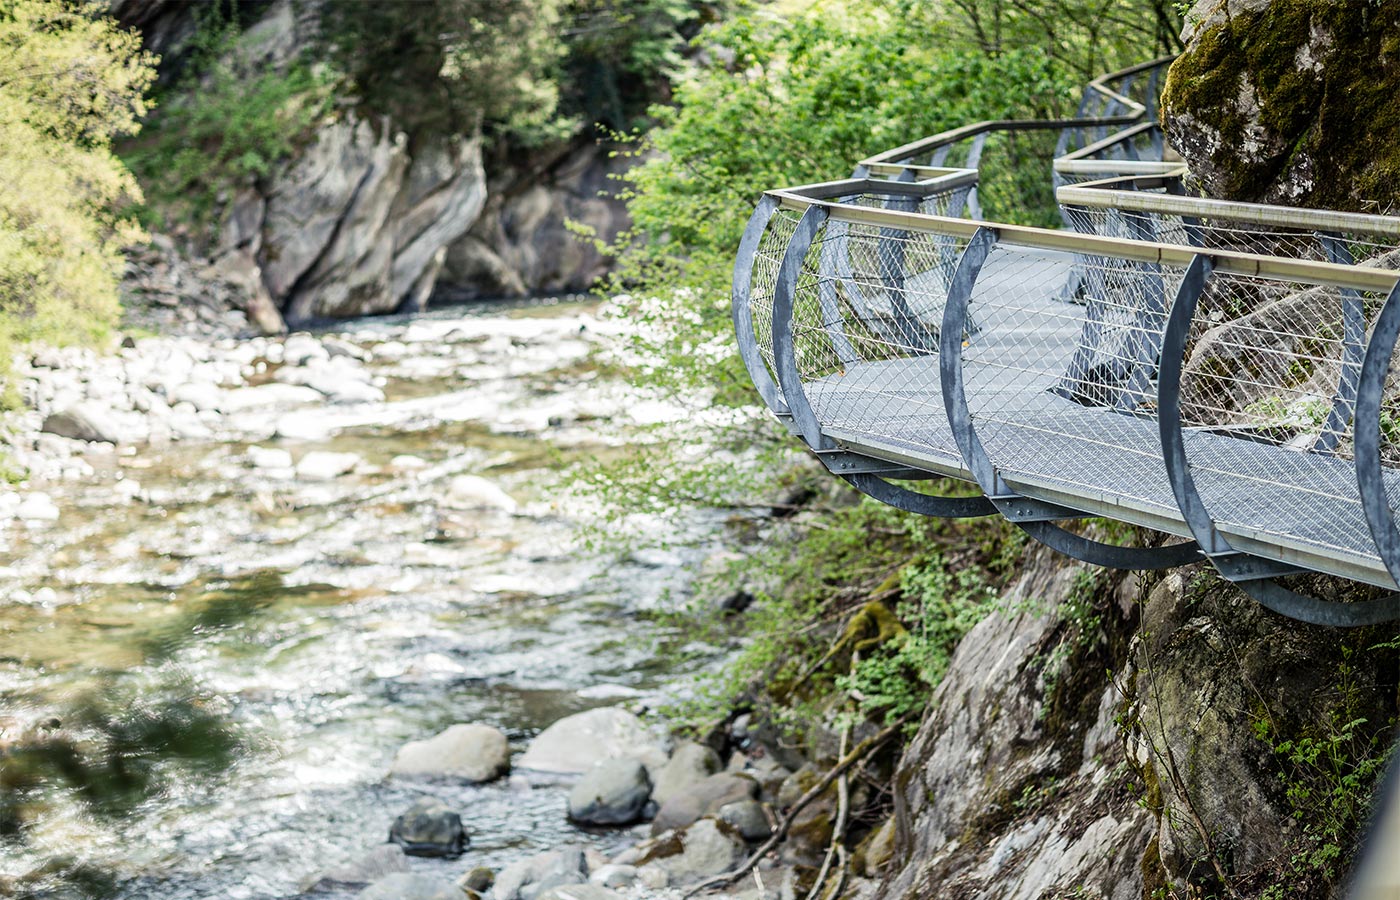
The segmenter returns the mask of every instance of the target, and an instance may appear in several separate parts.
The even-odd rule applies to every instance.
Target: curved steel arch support
[[[787,414],[787,405],[761,354],[755,330],[751,305],[752,274],[758,248],[766,228],[779,207],[779,201],[766,195],[761,198],[742,235],[737,253],[731,291],[731,316],[735,330],[741,358],[750,377],[766,405],[776,414]]]
[[[1353,423],[1354,457],[1360,497],[1370,531],[1383,562],[1394,579],[1400,583],[1400,532],[1390,505],[1380,456],[1381,434],[1381,403],[1391,359],[1400,335],[1400,283],[1388,294],[1374,325],[1362,364],[1358,384]]]
[[[1192,542],[1154,548],[1127,548],[1096,541],[1071,532],[1049,521],[1031,521],[1012,513],[1012,505],[1024,505],[1024,501],[1002,483],[973,425],[967,399],[962,367],[962,346],[973,288],[980,271],[996,242],[996,231],[984,226],[979,228],[963,252],[949,290],[940,337],[940,378],[945,408],[954,437],[966,465],[992,504],[1032,537],[1058,551],[1081,561],[1108,568],[1141,569],[1174,568],[1200,559],[1199,547]]]
[[[797,367],[795,341],[792,329],[793,304],[804,261],[813,241],[828,217],[826,210],[819,205],[812,205],[804,212],[797,225],[781,263],[774,290],[772,338],[778,382],[794,422],[809,447],[817,451],[835,449],[835,443],[824,434],[805,393]]]
[[[1180,384],[1191,320],[1213,265],[1208,256],[1198,253],[1189,265],[1168,318],[1159,373],[1159,428],[1164,460],[1174,496],[1188,528],[1218,571],[1253,599],[1275,612],[1306,623],[1336,627],[1356,627],[1400,619],[1400,595],[1392,594],[1373,601],[1354,603],[1323,600],[1293,592],[1269,577],[1270,562],[1259,560],[1262,566],[1250,566],[1250,557],[1235,550],[1218,530],[1192,476],[1186,454],[1180,406]]]
[[[966,518],[986,516],[997,512],[996,506],[985,497],[944,497],[921,494],[893,484],[874,474],[855,474],[839,476],[858,491],[892,507],[925,516],[944,518]]]

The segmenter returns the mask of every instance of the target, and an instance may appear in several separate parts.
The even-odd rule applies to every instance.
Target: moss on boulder
[[[1202,0],[1188,16],[1188,46],[1169,72],[1159,109],[1168,138],[1207,193],[1229,199],[1368,211],[1393,211],[1400,203],[1400,105],[1393,101],[1400,89],[1400,0]]]

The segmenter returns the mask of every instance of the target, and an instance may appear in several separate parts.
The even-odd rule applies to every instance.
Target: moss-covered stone
[[[1225,0],[1194,12],[1200,21],[1187,49],[1170,70],[1161,101],[1161,117],[1169,139],[1208,193],[1225,198],[1329,208],[1390,211],[1400,204],[1400,105],[1393,101],[1400,92],[1400,0]]]

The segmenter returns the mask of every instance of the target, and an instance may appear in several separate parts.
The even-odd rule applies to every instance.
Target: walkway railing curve
[[[929,139],[863,161],[857,178],[768,192],[757,207],[736,262],[734,316],[743,358],[765,403],[836,473],[882,501],[935,516],[1001,513],[1052,547],[1098,564],[1129,568],[1170,567],[1204,559],[1267,606],[1305,621],[1347,626],[1400,617],[1400,597],[1365,603],[1331,603],[1291,591],[1278,580],[1307,571],[1338,575],[1393,590],[1400,576],[1400,378],[1392,374],[1400,327],[1399,219],[1208,201],[1182,196],[1177,175],[1129,173],[1058,191],[1071,231],[986,223],[968,217],[979,172],[933,165],[940,140]],[[1101,515],[1187,539],[1164,547],[1129,549],[1089,541],[1060,523]],[[952,477],[981,487],[982,498],[930,498],[887,479]],[[1118,131],[1082,144],[1079,162],[1154,136],[1139,114]]]

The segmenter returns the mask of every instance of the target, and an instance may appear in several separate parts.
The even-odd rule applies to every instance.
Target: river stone
[[[462,475],[452,478],[449,484],[444,505],[454,508],[465,509],[477,508],[498,509],[508,513],[514,513],[518,507],[517,502],[498,486],[485,478],[472,475]]]
[[[279,448],[267,448],[255,445],[248,447],[245,455],[248,462],[252,467],[260,469],[291,469],[295,465],[292,456],[287,450]]]
[[[470,842],[458,814],[434,798],[423,798],[414,803],[409,809],[396,818],[389,832],[389,840],[401,846],[407,855],[435,857],[441,856],[452,857],[460,856]]]
[[[430,738],[405,744],[397,753],[390,769],[390,775],[411,776],[431,776],[460,779],[477,783],[491,781],[507,772],[511,763],[506,735],[498,729],[485,724],[457,724]]]
[[[363,856],[338,867],[327,870],[308,890],[312,892],[346,886],[362,886],[379,880],[390,874],[408,872],[409,865],[401,847],[390,844],[375,847]]]
[[[424,875],[408,873],[395,873],[375,882],[358,894],[356,900],[464,900],[464,893],[450,883]]]
[[[676,747],[668,761],[657,772],[652,797],[658,804],[664,804],[673,796],[702,782],[721,768],[721,762],[717,753],[710,747],[692,742],[683,742]]]
[[[469,871],[457,882],[458,886],[464,890],[481,893],[486,891],[494,884],[495,876],[492,870],[483,866],[477,866]]]
[[[628,887],[637,882],[637,870],[635,866],[625,864],[607,863],[592,871],[589,877],[589,882],[607,888],[619,888]]]
[[[102,404],[94,401],[84,401],[50,414],[43,421],[40,431],[68,438],[89,441],[109,442],[114,444],[123,442],[125,436],[118,422]]]
[[[755,780],[742,774],[724,772],[710,776],[701,782],[682,792],[674,795],[660,807],[652,825],[652,835],[658,835],[665,831],[685,827],[704,817],[717,814],[721,808],[731,803],[746,799],[757,799],[760,787]]]
[[[552,888],[536,895],[535,900],[623,900],[619,894],[602,886],[587,883],[570,885]]]
[[[360,458],[357,454],[345,452],[323,451],[310,451],[299,460],[295,468],[297,476],[303,480],[314,481],[330,480],[350,472],[359,464]]]
[[[212,381],[188,381],[175,387],[168,397],[172,406],[181,403],[190,403],[197,411],[216,410],[221,406],[224,392]]]
[[[550,726],[533,740],[518,763],[519,768],[542,772],[565,774],[583,774],[601,760],[632,757],[649,766],[658,767],[665,762],[665,753],[637,716],[623,709],[607,707],[591,710],[561,719]]]
[[[27,522],[54,521],[58,520],[60,516],[60,510],[47,493],[37,492],[28,495],[20,502],[14,511],[15,517]]]
[[[499,872],[491,889],[492,900],[533,900],[539,894],[551,888],[563,885],[584,883],[587,879],[587,868],[584,853],[577,848],[567,847],[562,849],[548,852],[510,864]]]
[[[767,839],[771,834],[771,826],[761,803],[750,797],[723,805],[717,812],[717,817],[735,828],[746,841],[755,842]]]
[[[639,874],[659,868],[666,873],[671,884],[679,884],[727,872],[745,858],[746,848],[744,840],[733,828],[712,818],[704,818],[685,829],[656,840],[645,858]]]
[[[573,788],[568,796],[568,816],[571,821],[592,825],[623,825],[630,824],[640,819],[651,795],[652,786],[644,764],[634,759],[611,759],[598,762]]]

